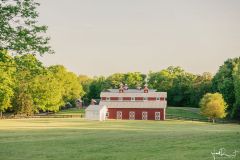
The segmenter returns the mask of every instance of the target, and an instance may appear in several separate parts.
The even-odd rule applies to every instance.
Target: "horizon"
[[[48,33],[51,38],[51,44],[56,53],[53,55],[45,55],[39,58],[46,66],[59,64],[63,65],[69,70],[77,74],[92,76],[107,76],[116,73],[139,72],[146,74],[150,71],[156,72],[171,66],[179,66],[188,72],[196,74],[201,74],[204,72],[209,72],[215,74],[220,66],[229,58],[239,57],[240,45],[240,1],[234,0],[229,1],[225,0],[218,0],[208,1],[204,0],[190,1],[164,0],[158,1],[154,0],[150,1],[143,0],[135,1],[116,1],[104,0],[100,2],[96,0],[85,1],[79,0],[66,1],[46,0],[41,0],[39,10],[40,16],[38,21],[42,24],[47,24],[49,28]]]
[[[103,74],[99,74],[95,75],[80,73],[74,72],[74,71],[70,69],[66,66],[62,64],[48,64],[44,63],[42,59],[44,58],[42,57],[38,57],[38,61],[39,59],[41,63],[42,62],[44,66],[48,67],[54,65],[52,66],[57,65],[62,65],[70,72],[72,72],[79,76],[82,75],[82,76],[86,76],[91,78],[98,77],[102,77],[100,76],[106,77],[110,76],[114,74],[119,74],[117,73],[122,74],[133,73],[135,72],[147,75],[151,72],[159,72],[172,66],[175,67],[181,67],[185,72],[194,74],[195,75],[202,75],[204,73],[208,73],[212,74],[213,77],[217,72],[218,71],[220,66],[222,66],[227,59],[219,66],[215,72],[204,71],[200,73],[195,72],[191,72],[187,70],[181,66],[175,66],[173,65],[167,66],[164,68],[157,70],[149,70],[148,72],[134,71],[119,72],[115,72]],[[237,57],[232,57],[235,58]]]

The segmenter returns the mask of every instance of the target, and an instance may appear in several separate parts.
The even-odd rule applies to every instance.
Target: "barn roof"
[[[137,89],[128,89],[123,91],[125,92],[123,93],[144,93],[144,91],[142,88],[141,90]],[[102,92],[105,92],[110,93],[108,92],[115,93],[119,93],[119,89],[108,89]],[[156,92],[156,90],[150,89],[149,88],[148,92]]]
[[[105,105],[109,108],[166,108],[166,103],[168,102],[164,101],[154,101],[138,102],[136,101],[132,102],[130,101],[126,102],[120,101],[122,102],[118,101],[102,101],[101,100],[100,105]]]
[[[130,89],[124,90],[124,92],[123,93],[119,93],[119,89],[108,89],[106,90],[101,92],[100,98],[101,97],[125,97],[123,96],[128,97],[167,97],[167,93],[165,92],[156,92],[156,90],[150,89],[149,88],[148,93],[144,93],[144,91],[142,88],[141,90],[137,89]]]

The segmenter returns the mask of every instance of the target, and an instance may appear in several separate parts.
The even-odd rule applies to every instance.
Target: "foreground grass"
[[[80,119],[24,119],[20,120],[0,120],[0,159],[5,160],[83,160],[143,160],[212,160],[211,151],[224,147],[228,153],[232,153],[235,149],[240,151],[240,126],[235,124],[221,124],[213,125],[209,123],[174,121],[109,121],[103,122],[91,121],[87,121]],[[240,159],[240,155],[235,159]]]

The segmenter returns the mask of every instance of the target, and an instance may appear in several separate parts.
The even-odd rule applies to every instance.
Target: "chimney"
[[[141,90],[143,88],[139,85],[137,85],[136,89],[139,90]]]
[[[123,93],[124,91],[123,84],[122,83],[120,84],[119,93]]]
[[[148,93],[149,91],[147,84],[145,84],[144,87],[144,93]]]
[[[126,83],[124,86],[124,90],[128,90],[128,85]]]

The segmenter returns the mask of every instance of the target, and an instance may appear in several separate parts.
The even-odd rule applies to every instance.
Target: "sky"
[[[159,71],[170,66],[179,66],[190,72],[198,74],[206,72],[216,73],[219,67],[226,59],[240,56],[240,0],[39,0],[41,5],[38,9],[40,14],[39,23],[47,25],[49,28],[47,33],[51,38],[51,45],[56,53],[52,55],[45,55],[39,59],[46,65],[62,64],[72,71],[78,74],[83,74],[91,76],[108,75],[118,72],[138,72],[147,73],[150,71]]]

